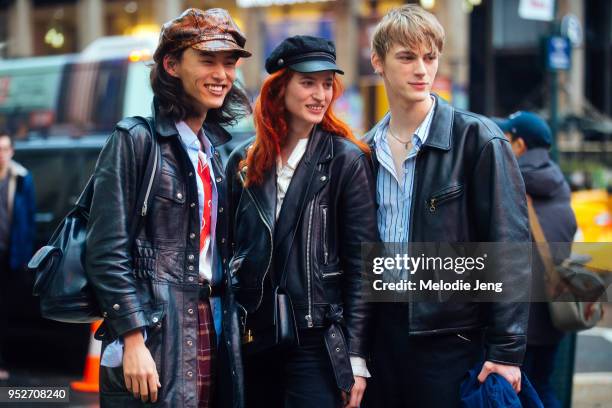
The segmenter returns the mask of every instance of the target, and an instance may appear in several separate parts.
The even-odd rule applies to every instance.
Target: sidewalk
[[[576,363],[573,381],[572,408],[605,408],[612,407],[612,303],[604,304],[605,316],[598,326],[592,329],[578,334],[576,350]]]

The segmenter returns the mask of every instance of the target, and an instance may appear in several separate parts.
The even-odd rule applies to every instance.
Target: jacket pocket
[[[187,225],[185,215],[185,206],[187,193],[185,183],[180,179],[172,175],[162,172],[159,182],[155,185],[155,194],[152,208],[150,214],[153,219],[146,222],[153,232],[154,241],[165,245],[176,246],[180,241],[185,239]]]
[[[184,204],[186,200],[186,189],[184,184],[173,174],[163,171],[162,170],[160,182],[156,188],[155,195],[174,202],[178,204]]]
[[[426,200],[425,204],[428,209],[431,213],[435,213],[438,207],[443,204],[455,198],[460,197],[463,193],[464,188],[462,184],[458,184],[456,185],[450,186],[440,190],[432,194],[428,200]]]
[[[333,280],[341,277],[344,273],[344,271],[339,267],[341,266],[337,263],[332,264],[334,265],[328,265],[320,268],[320,275],[322,280]]]
[[[329,264],[329,254],[328,219],[328,209],[327,205],[320,206],[321,214],[321,249],[322,255],[321,259],[324,266]]]

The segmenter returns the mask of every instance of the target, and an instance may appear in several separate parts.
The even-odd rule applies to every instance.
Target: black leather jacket
[[[87,248],[87,270],[105,318],[103,325],[95,336],[103,342],[103,350],[117,337],[136,328],[145,327],[147,332],[146,344],[154,358],[161,381],[158,406],[171,407],[197,407],[196,365],[199,240],[199,218],[196,176],[173,122],[166,117],[156,116],[156,130],[161,152],[161,160],[153,190],[154,197],[145,222],[133,248],[128,248],[128,233],[133,217],[136,198],[151,142],[148,130],[141,122],[129,118],[120,122],[100,154],[95,173],[95,188],[88,227]],[[223,326],[218,352],[218,394],[221,406],[242,407],[242,372],[238,320],[229,282],[225,277],[226,293],[222,298]],[[225,176],[219,156],[215,153],[212,165],[219,197],[216,230],[216,244],[224,275],[227,271],[229,249],[227,241],[226,194]],[[101,367],[100,388],[102,406],[142,406],[126,389],[121,368]],[[230,135],[219,126],[205,124],[204,131],[215,148],[229,140]]]
[[[473,113],[457,110],[436,96],[437,101],[429,135],[417,155],[411,209],[409,242],[530,242],[524,184],[516,161],[508,142],[499,128],[488,119]],[[529,304],[512,302],[482,303],[436,303],[414,302],[408,304],[409,323],[406,329],[411,335],[422,335],[457,332],[485,327],[486,359],[495,362],[517,365],[522,363],[525,349]],[[518,296],[522,287],[528,295],[531,270],[528,256],[518,256],[501,263],[497,276],[501,277],[504,287],[512,287]],[[374,139],[379,123],[364,137],[373,150],[374,168],[378,171]],[[382,316],[374,320],[395,324]],[[384,313],[384,305],[379,312]]]
[[[292,300],[298,327],[302,329],[336,326],[342,328],[346,344],[340,344],[341,349],[348,347],[349,354],[363,357],[367,356],[369,308],[361,296],[362,275],[361,242],[378,242],[375,203],[375,187],[368,155],[364,154],[354,143],[318,129],[311,137],[304,155],[293,176],[278,219],[275,223],[276,187],[275,168],[269,170],[262,184],[243,188],[242,180],[246,177],[245,169],[238,169],[238,165],[245,155],[245,145],[236,149],[230,158],[227,166],[234,252],[230,265],[238,302],[247,310],[249,320],[256,317],[264,291],[271,279],[277,280],[286,264],[287,289]],[[335,370],[342,366],[345,376],[352,385],[352,374],[347,356],[341,360],[334,351],[331,355]],[[311,166],[316,166],[311,188],[305,199]],[[339,381],[340,388],[347,386]]]

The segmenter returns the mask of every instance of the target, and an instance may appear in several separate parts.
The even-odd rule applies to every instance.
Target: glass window
[[[534,47],[538,47],[540,38],[547,33],[549,29],[547,22],[523,19],[518,14],[519,0],[494,0],[493,7],[493,46],[498,49]]]

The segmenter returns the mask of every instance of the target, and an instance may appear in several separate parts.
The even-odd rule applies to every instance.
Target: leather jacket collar
[[[284,200],[278,221],[280,231],[275,231],[276,189],[276,173],[274,167],[267,171],[262,184],[258,185],[251,185],[248,189],[251,193],[256,204],[259,208],[268,226],[273,232],[277,239],[292,230],[295,222],[295,214],[300,214],[303,209],[300,204],[308,201],[316,191],[320,189],[320,184],[326,182],[316,175],[308,197],[304,201],[302,197],[306,190],[307,178],[310,173],[311,165],[315,165],[328,162],[333,158],[334,152],[333,145],[330,134],[320,128],[316,128],[308,143],[305,153],[296,170]],[[292,222],[279,222],[285,218],[294,220]],[[316,164],[312,162],[313,157],[319,157]]]
[[[454,108],[436,94],[431,93],[436,99],[436,104],[429,135],[423,145],[438,149],[447,151],[451,149],[451,140],[452,126],[454,114]],[[369,145],[374,146],[374,136],[384,121],[380,120],[364,137],[365,140]]]
[[[152,112],[156,127],[156,131],[160,137],[169,137],[178,135],[178,131],[172,119],[160,114],[156,100],[154,99],[152,106]],[[231,135],[221,126],[217,124],[204,122],[203,127],[204,131],[214,148],[220,146],[231,140]]]

